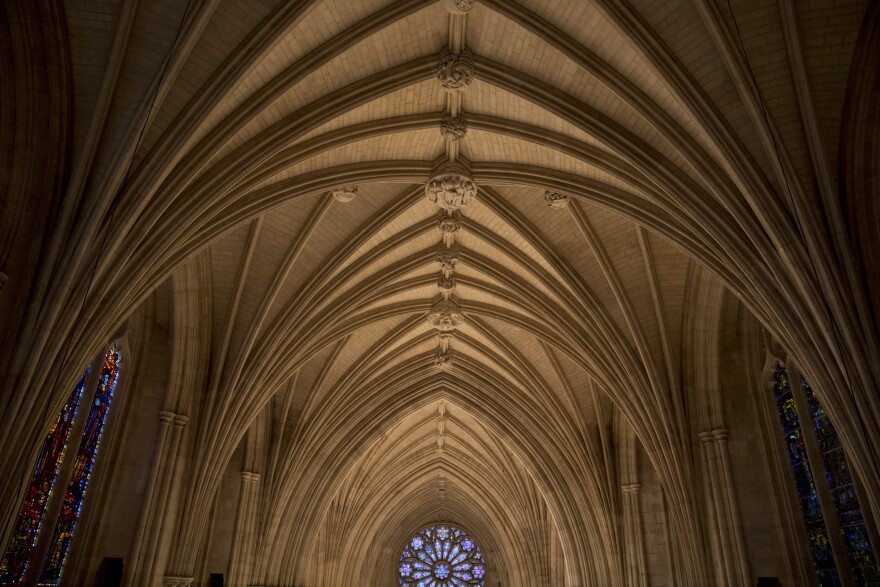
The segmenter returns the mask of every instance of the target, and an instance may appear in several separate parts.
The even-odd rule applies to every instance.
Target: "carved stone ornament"
[[[463,14],[469,12],[473,7],[475,3],[475,0],[446,0],[447,8],[451,11],[455,13]]]
[[[336,200],[342,203],[346,203],[352,201],[356,196],[358,192],[358,186],[353,185],[351,186],[345,186],[334,189],[331,193]]]
[[[442,248],[451,248],[455,246],[455,240],[457,235],[461,228],[461,214],[459,210],[439,210],[438,227],[441,232]]]
[[[458,142],[464,139],[467,133],[467,121],[461,117],[444,117],[441,121],[441,136],[448,142]]]
[[[459,305],[451,299],[440,298],[434,303],[427,317],[427,321],[436,329],[442,333],[447,333],[452,331],[463,322],[464,318],[461,312]]]
[[[441,271],[444,276],[451,276],[455,269],[456,264],[460,261],[460,252],[457,246],[452,248],[440,247],[437,252],[436,259],[441,267]]]
[[[435,365],[442,370],[449,370],[452,366],[452,353],[451,348],[445,349],[439,347],[436,351],[435,358]]]
[[[455,234],[459,232],[461,228],[461,214],[458,210],[454,210],[451,214],[444,210],[440,210],[438,217],[438,227],[442,234],[446,235],[449,234]]]
[[[443,332],[438,335],[439,346],[442,350],[449,350],[454,339],[454,334],[451,332]]]
[[[194,579],[190,577],[168,576],[163,577],[163,587],[191,587],[194,581]]]
[[[451,166],[437,173],[428,180],[425,189],[428,200],[446,211],[454,211],[467,205],[476,198],[477,190],[477,185],[464,168],[457,166]]]
[[[450,275],[441,275],[438,280],[437,284],[439,289],[441,293],[445,297],[450,295],[454,292],[455,288],[455,282],[454,278]]]
[[[472,57],[469,51],[465,49],[458,54],[447,48],[442,54],[439,66],[438,77],[442,86],[446,89],[452,91],[464,91],[470,84],[473,78],[474,72],[474,65]]]
[[[567,194],[546,190],[544,193],[544,198],[550,208],[558,209],[566,208],[569,204],[570,199]]]

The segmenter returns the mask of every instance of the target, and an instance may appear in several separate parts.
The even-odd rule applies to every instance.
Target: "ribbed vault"
[[[45,405],[28,401],[30,389],[53,389],[55,405],[94,351],[160,290],[170,290],[174,395],[167,409],[188,416],[194,458],[186,474],[168,573],[191,577],[224,472],[240,445],[271,456],[247,459],[260,480],[264,505],[252,583],[274,585],[392,584],[398,550],[410,533],[434,519],[461,524],[482,540],[494,574],[504,585],[545,585],[553,565],[564,564],[567,585],[622,584],[617,473],[605,438],[614,410],[630,425],[664,486],[688,584],[704,585],[705,569],[682,367],[689,338],[687,308],[701,281],[732,293],[803,362],[844,435],[863,429],[867,439],[853,445],[852,463],[868,488],[880,482],[873,457],[880,444],[880,403],[852,389],[877,389],[877,328],[860,318],[871,303],[850,264],[830,164],[842,122],[817,116],[800,92],[775,90],[774,78],[813,79],[817,100],[842,105],[849,59],[827,66],[785,58],[794,42],[816,50],[824,40],[803,29],[813,8],[770,2],[733,2],[733,15],[712,2],[478,0],[467,14],[451,13],[446,0],[191,1],[185,8],[121,2],[115,34],[96,31],[69,10],[70,37],[94,36],[95,53],[116,47],[121,58],[98,73],[84,65],[95,56],[76,44],[68,47],[75,101],[68,189],[39,291],[46,304],[32,308],[6,372],[10,399],[2,418],[29,423],[1,429],[3,446],[23,446],[43,428]],[[437,333],[425,318],[438,297],[438,208],[425,198],[425,182],[452,152],[479,187],[477,200],[462,211],[454,294],[464,319],[455,331],[450,369],[436,365]],[[437,79],[438,61],[446,46],[470,49],[476,73],[466,92],[446,92]],[[851,52],[865,9],[854,1],[838,20]],[[452,148],[440,134],[441,120],[451,114],[467,120],[467,135]],[[795,29],[738,26],[734,19],[771,18]],[[752,73],[746,60],[769,50],[781,58]],[[4,468],[22,470],[31,456],[3,450]],[[16,479],[0,480],[4,504],[16,503]],[[566,208],[546,205],[547,190],[568,196]],[[39,364],[63,363],[58,386]],[[355,199],[341,203],[330,193],[357,185]],[[690,25],[685,39],[669,24],[677,19]],[[765,117],[760,96],[773,94]]]

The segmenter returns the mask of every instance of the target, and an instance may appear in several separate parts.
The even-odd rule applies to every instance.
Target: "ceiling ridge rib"
[[[243,368],[243,363],[248,355],[273,303],[277,297],[282,286],[289,276],[302,251],[329,209],[331,200],[329,197],[323,197],[318,201],[310,212],[304,224],[289,245],[276,271],[268,290],[263,296],[256,314],[250,324],[246,333],[245,339],[230,377],[233,382],[237,379]]]
[[[239,131],[244,125],[285,91],[334,58],[379,30],[387,27],[414,12],[431,4],[433,0],[399,0],[364,19],[335,37],[331,42],[320,45],[288,67],[241,104],[233,113],[224,120],[225,124],[214,128],[200,141],[197,151],[186,151],[187,131],[191,132],[201,124],[207,116],[234,89],[233,81],[240,79],[250,65],[239,61],[244,59],[241,55],[251,55],[246,50],[255,42],[264,41],[259,34],[248,38],[242,45],[238,58],[224,65],[227,69],[236,66],[240,67],[228,73],[211,76],[211,88],[197,94],[201,98],[182,111],[175,122],[179,130],[171,129],[165,133],[169,138],[164,146],[165,156],[163,168],[171,166],[170,157],[186,161],[190,169],[200,169],[210,158],[210,149],[217,150]],[[278,36],[302,17],[315,0],[302,0],[296,4],[288,4],[276,13],[288,20],[281,28],[276,23],[266,27],[268,44],[272,44]],[[147,193],[152,195],[157,186],[137,184],[137,174],[131,186],[131,193]],[[197,122],[184,128],[184,122],[197,115]],[[149,178],[147,160],[143,162],[144,176]],[[225,89],[219,92],[216,87],[219,83]],[[150,162],[155,166],[161,162]]]
[[[262,216],[252,220],[244,255],[239,265],[234,293],[227,314],[221,342],[217,355],[217,361],[212,371],[209,386],[209,405],[206,411],[210,414],[213,410],[215,398],[218,392],[224,365],[226,361],[229,347],[231,341],[239,307],[245,285],[245,278],[249,271],[260,233],[262,222]]]
[[[120,204],[122,216],[128,224],[119,227],[118,234],[131,238],[130,232],[135,229],[142,235],[148,235],[144,244],[147,248],[157,224],[161,219],[167,224],[176,219],[178,228],[175,240],[186,240],[195,223],[189,216],[198,213],[209,218],[230,204],[227,196],[232,186],[253,171],[259,164],[278,152],[282,143],[289,143],[291,139],[304,134],[357,105],[362,105],[376,98],[430,77],[436,64],[434,56],[425,56],[366,77],[351,86],[338,89],[301,109],[285,116],[273,125],[249,139],[205,170],[206,160],[186,159],[189,169],[180,171],[178,166],[162,181],[163,189],[152,195],[152,204],[150,208],[125,209],[125,200]],[[197,212],[186,206],[179,206],[168,212],[173,202],[185,196],[201,202]],[[204,173],[196,177],[196,173],[203,168]],[[119,242],[113,241],[109,246],[118,246]],[[163,249],[159,243],[153,243],[159,250]]]
[[[612,291],[617,303],[623,314],[627,326],[635,342],[634,346],[639,355],[640,362],[646,372],[651,387],[647,391],[658,394],[664,390],[664,386],[658,373],[640,320],[618,272],[606,249],[603,245],[594,227],[577,201],[568,208],[582,236],[593,253]]]

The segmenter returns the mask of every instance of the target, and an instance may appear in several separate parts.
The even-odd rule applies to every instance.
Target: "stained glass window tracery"
[[[77,454],[73,471],[62,499],[61,510],[56,523],[51,540],[48,554],[39,581],[40,585],[58,585],[64,562],[78,521],[90,475],[94,462],[119,373],[120,353],[117,347],[113,346],[105,355],[97,387],[94,394]]]
[[[89,371],[88,368],[76,385],[56,420],[53,422],[45,439],[30,483],[27,488],[6,552],[0,562],[0,584],[15,584],[21,582],[28,567],[30,557],[36,545],[37,539],[65,449],[72,424],[77,414],[77,409]]]
[[[484,587],[486,568],[486,563],[481,549],[473,539],[462,529],[453,525],[439,524],[425,528],[412,537],[404,547],[399,560],[398,572],[400,585],[404,587]]]
[[[856,493],[854,484],[840,440],[834,427],[806,380],[801,376],[801,385],[805,393],[822,459],[844,542],[857,585],[880,585],[880,572],[874,552],[868,538],[868,532],[865,521]]]
[[[86,369],[46,436],[30,483],[28,487],[6,551],[0,562],[0,586],[21,584],[32,563],[39,572],[39,585],[57,585],[82,506],[84,496],[118,377],[121,359],[119,348],[113,344],[105,355],[94,394],[85,394],[89,404],[83,398],[90,370]],[[72,428],[82,429],[72,467],[67,463],[71,457],[64,458]],[[53,491],[64,489],[59,512],[50,514],[50,519],[44,519]],[[45,533],[52,531],[47,549],[36,545],[46,543]],[[87,415],[84,425],[76,419],[81,412]]]
[[[856,585],[863,586],[880,585],[880,570],[868,536],[868,532],[840,440],[834,428],[806,380],[800,375],[800,386],[793,386],[787,368],[778,362],[774,374],[774,392],[801,508],[808,534],[811,551],[819,585],[823,587],[836,587],[842,584],[829,536],[826,516],[836,516]],[[823,510],[816,485],[823,475],[830,489],[834,505],[832,511]],[[804,434],[813,434],[822,461],[810,463],[804,439]],[[796,403],[807,406],[805,413],[799,414]],[[795,398],[794,393],[803,393],[803,400]]]

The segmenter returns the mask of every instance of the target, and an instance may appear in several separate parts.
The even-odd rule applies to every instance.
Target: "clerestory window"
[[[51,425],[43,442],[35,469],[27,488],[13,528],[13,532],[0,564],[0,585],[16,585],[24,582],[41,585],[58,585],[77,525],[112,398],[117,384],[121,360],[119,348],[113,344],[106,353],[96,377],[92,377],[92,368],[88,367],[77,383],[57,417]],[[75,442],[72,452],[67,449],[70,441]],[[87,394],[88,387],[95,391]]]
[[[836,587],[851,583],[864,587],[880,587],[880,573],[850,469],[837,433],[806,379],[794,370],[790,371],[778,362],[773,377],[775,398],[801,511],[806,527],[813,563],[821,587]]]

